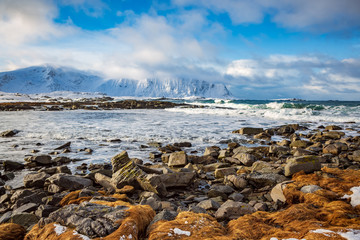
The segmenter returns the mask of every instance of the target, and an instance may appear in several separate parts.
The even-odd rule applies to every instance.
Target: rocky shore
[[[103,98],[89,99],[85,99],[77,101],[64,101],[56,99],[51,99],[46,102],[8,102],[0,103],[0,111],[20,111],[27,110],[50,111],[73,110],[83,109],[86,110],[99,110],[122,109],[159,109],[172,108],[178,106],[185,106],[192,107],[194,106],[183,104],[179,104],[171,102],[166,101],[154,100],[153,101],[131,100],[113,101],[113,99],[109,97]]]
[[[243,128],[232,132],[248,136],[248,141],[260,140],[263,144],[258,147],[247,147],[236,142],[229,142],[224,150],[217,146],[208,147],[201,156],[188,153],[187,148],[191,147],[190,141],[171,144],[150,143],[159,149],[149,154],[153,164],[144,163],[141,159],[131,158],[125,150],[110,159],[104,159],[104,164],[79,165],[84,174],[73,174],[66,165],[75,159],[33,154],[22,162],[2,161],[3,171],[0,177],[0,239],[24,239],[28,240],[53,239],[152,239],[272,239],[360,239],[360,161],[360,136],[346,136],[342,128],[336,125],[322,126],[303,135],[305,128],[297,123],[269,129],[255,128]],[[14,177],[14,172],[25,169],[32,172],[23,178],[24,187],[13,189],[6,183]],[[55,149],[64,153],[72,150],[70,142]],[[18,133],[10,130],[0,134],[1,137],[11,138]],[[283,137],[281,141],[270,141],[274,135]]]

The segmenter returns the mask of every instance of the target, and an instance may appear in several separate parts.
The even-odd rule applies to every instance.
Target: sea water
[[[293,123],[298,123],[310,129],[303,133],[316,129],[321,125],[335,124],[344,128],[347,135],[359,135],[360,102],[320,101],[296,101],[282,100],[262,101],[205,99],[197,100],[189,100],[180,99],[171,101],[195,104],[199,108],[187,108],[181,107],[159,110],[152,109],[136,110],[106,110],[94,111],[88,110],[56,111],[32,111],[0,112],[0,131],[15,129],[20,131],[16,136],[9,138],[0,138],[0,160],[10,160],[22,162],[25,156],[33,155],[32,150],[39,150],[39,154],[50,154],[57,147],[67,142],[71,142],[71,152],[57,155],[81,160],[69,165],[73,171],[76,166],[82,164],[110,162],[111,157],[124,150],[128,151],[130,157],[142,159],[146,162],[150,162],[149,153],[158,150],[152,147],[146,148],[149,142],[159,142],[163,145],[186,141],[192,143],[192,147],[184,149],[189,153],[202,155],[206,147],[215,145],[226,148],[226,142],[235,141],[245,145],[251,145],[246,140],[246,136],[231,133],[232,131],[245,127],[255,127],[270,128]],[[93,150],[92,154],[82,151],[85,147]],[[272,140],[281,140],[281,136],[274,136]],[[122,142],[108,142],[119,138]],[[254,145],[264,144],[259,141]]]

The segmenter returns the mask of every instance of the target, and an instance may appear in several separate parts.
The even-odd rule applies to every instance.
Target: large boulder
[[[34,156],[28,157],[24,159],[27,162],[32,163],[36,163],[38,165],[51,165],[53,163],[52,160],[51,156],[47,155],[37,155],[39,156]]]
[[[289,177],[298,172],[303,171],[306,173],[311,173],[315,171],[321,170],[321,166],[320,157],[311,155],[306,155],[308,156],[303,156],[292,158],[290,158],[285,166],[285,176]]]
[[[46,179],[45,183],[45,187],[47,187],[49,192],[60,192],[66,190],[72,191],[82,189],[87,187],[92,186],[93,183],[92,180],[81,177],[63,173],[58,173]],[[53,189],[54,185],[58,187],[55,187],[56,191],[51,191],[52,188]]]
[[[246,214],[250,214],[254,212],[255,212],[255,210],[251,205],[241,202],[235,202],[232,200],[228,200],[223,204],[222,204],[220,208],[216,211],[215,215],[216,219],[221,221],[224,220],[229,220],[236,219]]]
[[[184,187],[189,186],[192,182],[196,175],[194,172],[173,172],[175,173],[171,173],[160,175],[160,178],[162,182],[165,186],[166,188],[171,187]]]

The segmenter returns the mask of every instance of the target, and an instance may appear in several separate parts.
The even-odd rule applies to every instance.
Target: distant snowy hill
[[[5,72],[0,73],[0,91],[7,92],[16,92],[29,94],[40,93],[44,93],[56,91],[98,92],[103,92],[110,96],[154,97],[164,97],[173,98],[194,97],[219,98],[228,98],[232,96],[230,92],[224,84],[215,84],[200,80],[188,79],[155,79],[133,80],[134,79],[105,80],[98,76],[70,68],[56,67],[49,65],[30,67],[13,71]]]

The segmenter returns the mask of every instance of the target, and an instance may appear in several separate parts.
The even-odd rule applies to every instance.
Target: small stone
[[[226,184],[230,184],[236,188],[237,189],[244,189],[247,185],[248,184],[246,180],[240,176],[234,175],[229,175],[224,178],[224,183]]]
[[[240,153],[233,155],[233,158],[235,158],[239,160],[240,162],[246,166],[252,166],[252,165],[256,160],[254,156],[248,153]]]
[[[320,186],[316,185],[305,185],[307,186],[303,186],[300,190],[301,192],[306,193],[313,193],[317,191],[317,190],[321,190],[322,188]]]
[[[228,168],[219,168],[215,170],[215,177],[218,178],[224,178],[226,176],[231,175],[235,175],[236,173],[236,168],[232,167]]]
[[[266,211],[268,209],[267,204],[263,203],[257,203],[254,205],[254,209],[257,211]]]
[[[216,209],[220,208],[220,204],[217,202],[211,199],[206,200],[202,201],[195,206],[200,207],[206,210],[218,210]]]

